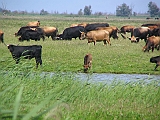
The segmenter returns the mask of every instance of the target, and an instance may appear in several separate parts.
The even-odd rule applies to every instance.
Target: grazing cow
[[[160,36],[160,27],[153,27],[153,29],[149,28],[151,29],[149,33],[149,37],[152,36]]]
[[[98,27],[109,27],[109,24],[107,23],[94,23],[90,24],[87,24],[85,27],[86,32],[88,32],[94,30]]]
[[[110,38],[113,37],[113,39],[118,39],[118,28],[114,26],[109,26],[111,27],[97,27],[96,30],[105,30],[109,32],[109,36]]]
[[[152,36],[148,38],[146,42],[146,44],[143,48],[144,53],[145,52],[148,51],[148,53],[151,48],[153,53],[155,47],[158,51],[160,47],[160,37]]]
[[[13,58],[16,62],[16,64],[18,64],[21,57],[22,55],[24,58],[25,59],[30,59],[35,58],[36,62],[36,67],[37,69],[39,64],[42,65],[41,52],[42,54],[42,46],[40,45],[24,46],[19,46],[11,45],[7,45],[9,50],[10,50],[11,53]]]
[[[81,32],[81,39],[80,37],[81,40],[86,39],[88,39],[88,43],[94,42],[94,46],[96,44],[96,40],[98,43],[99,41],[103,41],[104,43],[104,45],[106,45],[106,41],[109,42],[107,43],[111,45],[109,36],[109,32],[105,30],[93,30],[95,31],[90,31],[86,33],[85,32]]]
[[[154,26],[159,26],[159,24],[147,23],[149,24],[142,24],[141,27],[145,27]]]
[[[78,24],[73,24],[69,27],[81,26],[85,27],[87,24],[88,23],[80,23]]]
[[[36,21],[34,22],[30,22],[26,25],[29,26],[40,26],[40,21]]]
[[[15,32],[15,38],[17,36],[21,36],[23,32],[25,32],[27,30],[34,30],[38,27],[36,26],[24,26],[20,28],[16,34]]]
[[[1,29],[0,32],[0,42],[4,43],[2,42],[4,42],[3,35],[4,37],[4,33]]]
[[[76,27],[71,27],[67,28],[63,31],[62,38],[64,40],[72,40],[72,38],[75,38],[75,40],[78,36],[80,40],[81,35],[80,31],[83,32],[85,32],[85,30],[83,26],[74,26]]]
[[[129,40],[131,40],[131,42],[139,42],[139,39],[144,39],[145,43],[147,39],[147,37],[148,35],[150,31],[149,32],[150,28],[146,27],[137,27],[139,28],[134,28],[132,32],[131,30],[131,37],[129,37]]]
[[[126,32],[130,32],[134,30],[133,29],[136,27],[131,25],[130,25],[126,25],[121,27],[119,32],[124,39],[126,39],[125,35],[122,34],[126,34]]]
[[[126,26],[122,26],[120,29],[120,33],[126,34],[126,32],[131,32],[135,27],[136,26],[128,25],[124,25]]]
[[[45,39],[44,34],[44,32],[42,28],[34,26],[23,26],[25,27],[21,27],[18,31],[19,32],[15,33],[15,36],[23,36],[21,35],[27,32],[25,31],[33,31],[31,30],[38,32],[39,35],[40,33],[40,38],[42,38],[44,40]]]
[[[33,40],[37,41],[38,40],[39,42],[41,35],[40,33],[39,35],[39,32],[35,30],[27,30],[24,32],[23,33],[21,36],[20,38],[19,36],[19,41],[24,41],[25,40],[29,41],[30,39]]]
[[[160,56],[154,56],[156,57],[151,57],[150,60],[151,63],[156,63],[156,65],[154,69],[155,71],[157,67],[160,66]]]
[[[84,58],[84,63],[83,68],[84,66],[84,72],[88,72],[86,71],[91,68],[92,64],[92,55],[90,54],[86,54]]]
[[[49,39],[50,35],[53,41],[57,35],[58,31],[59,30],[55,27],[45,27],[41,28],[43,29],[45,36],[47,36]]]

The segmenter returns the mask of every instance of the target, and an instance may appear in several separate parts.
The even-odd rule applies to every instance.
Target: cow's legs
[[[106,39],[107,43],[110,45],[111,45],[110,40],[111,39]]]
[[[37,69],[39,64],[42,65],[42,62],[41,58],[35,58],[36,62],[36,67]]]
[[[157,63],[154,70],[155,71],[159,65]]]

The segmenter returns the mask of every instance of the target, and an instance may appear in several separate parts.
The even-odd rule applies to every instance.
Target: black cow
[[[19,41],[24,41],[25,40],[29,41],[31,39],[32,40],[36,40],[34,41],[40,40],[41,35],[38,31],[34,30],[30,30],[32,29],[28,30],[27,30],[22,33],[21,37],[19,37]]]
[[[155,71],[157,67],[160,66],[160,56],[154,56],[156,57],[151,57],[150,60],[151,63],[156,63],[155,69],[154,69]]]
[[[62,35],[61,36],[63,40],[72,40],[70,39],[75,38],[75,40],[78,36],[80,40],[81,34],[81,32],[85,32],[85,30],[83,26],[74,26],[76,27],[71,27],[67,28],[64,30]]]
[[[153,30],[150,30],[149,34],[149,38],[151,36],[160,36],[160,27],[156,27],[158,28],[154,28]]]
[[[40,39],[41,37],[44,41],[45,37],[43,36],[45,36],[44,31],[42,28],[35,26],[23,26],[25,27],[21,27],[18,31],[19,32],[15,33],[15,36],[22,36],[23,33],[27,31],[25,30],[32,30],[37,31],[40,35]]]
[[[9,49],[11,53],[13,58],[16,62],[16,64],[18,64],[21,57],[22,56],[24,56],[25,59],[30,59],[35,58],[36,62],[36,67],[37,69],[39,64],[42,65],[41,52],[42,54],[42,46],[40,45],[24,46],[9,45],[8,44],[8,49]]]
[[[90,24],[87,24],[85,28],[86,32],[88,32],[94,30],[98,27],[109,27],[109,24],[107,23],[94,23]]]

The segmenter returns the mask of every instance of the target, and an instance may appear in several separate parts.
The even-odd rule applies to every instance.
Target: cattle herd
[[[144,24],[139,27],[137,27],[129,25],[123,26],[119,29],[115,26],[111,26],[107,23],[94,23],[86,24],[88,23],[73,24],[69,27],[64,29],[64,30],[61,35],[60,33],[59,35],[58,30],[56,27],[40,27],[40,21],[35,21],[37,22],[30,22],[25,26],[21,27],[15,34],[15,36],[19,36],[18,40],[22,42],[22,41],[26,40],[28,41],[32,40],[39,41],[41,38],[44,42],[46,36],[47,38],[51,37],[53,41],[54,40],[72,40],[72,38],[79,38],[80,40],[87,39],[89,43],[94,42],[94,45],[96,45],[96,41],[103,41],[104,45],[108,44],[111,45],[110,39],[111,37],[114,39],[118,39],[118,34],[122,34],[121,35],[124,39],[128,38],[131,42],[132,43],[138,43],[140,39],[145,41],[145,46],[141,49],[145,52],[150,50],[154,51],[154,49],[155,49],[159,50],[160,46],[160,24]],[[36,62],[36,69],[40,63],[41,66],[42,64],[41,54],[42,52],[42,46],[40,45],[25,46],[13,45],[7,45],[9,50],[11,53],[14,60],[15,60],[18,64],[21,57],[22,56],[27,59],[30,59],[35,58]],[[84,72],[88,72],[87,71],[91,66],[92,60],[92,56],[91,54],[87,54],[84,58]],[[150,57],[150,62],[155,63],[156,63],[155,71],[158,66],[160,66],[160,56],[156,56],[151,58]],[[5,44],[3,36],[4,34],[2,30],[0,30],[0,41]],[[132,33],[130,37],[126,37],[126,32]]]

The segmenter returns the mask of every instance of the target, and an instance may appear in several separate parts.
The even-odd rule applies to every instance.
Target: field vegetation
[[[39,15],[31,16],[25,15],[23,16],[0,16],[0,27],[4,32],[4,40],[6,44],[32,45],[35,44],[42,45],[42,58],[43,62],[42,66],[37,69],[35,67],[35,60],[21,60],[19,64],[16,64],[7,48],[4,44],[0,43],[0,52],[1,56],[0,61],[0,119],[27,120],[33,119],[37,120],[53,120],[51,119],[60,120],[77,120],[82,119],[91,120],[95,120],[99,119],[104,120],[108,119],[121,120],[135,119],[142,120],[142,119],[149,120],[158,120],[160,115],[160,92],[159,81],[154,81],[147,84],[143,81],[130,83],[114,82],[110,85],[106,84],[97,84],[76,80],[75,79],[72,73],[83,72],[83,58],[87,53],[91,53],[93,56],[93,65],[89,73],[124,73],[131,74],[135,73],[140,74],[155,74],[160,75],[160,66],[155,72],[154,70],[155,64],[150,64],[149,59],[153,56],[159,55],[160,51],[149,52],[143,53],[142,48],[145,44],[143,40],[138,43],[132,43],[127,39],[123,39],[120,35],[118,40],[111,39],[111,45],[104,46],[102,42],[97,43],[95,47],[92,43],[87,45],[87,40],[72,39],[71,41],[67,40],[51,40],[51,38],[46,38],[45,41],[29,41],[19,42],[17,37],[13,34],[18,31],[20,27],[25,26],[30,21],[35,21],[40,20],[42,26],[56,26],[61,34],[65,28],[70,26],[73,23],[80,23],[84,22],[88,23],[95,22],[106,22],[113,26],[121,27],[124,25],[134,25],[138,27],[145,23],[156,23],[159,21],[151,20],[147,20],[143,17],[137,17],[129,19],[118,17],[110,17],[107,19],[103,16],[96,17],[92,16],[91,17],[51,16],[37,16]],[[43,75],[42,72],[52,72],[56,73],[52,77],[48,74]],[[126,36],[130,36],[129,32]]]

